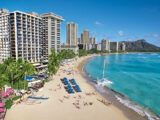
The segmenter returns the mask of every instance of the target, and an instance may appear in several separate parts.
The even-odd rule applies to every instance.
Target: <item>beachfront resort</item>
[[[160,35],[157,33],[150,35],[144,35],[140,37],[136,30],[133,36],[126,32],[120,29],[129,27],[114,24],[112,17],[108,17],[104,22],[108,23],[107,29],[112,26],[116,26],[106,34],[101,32],[107,32],[104,28],[105,24],[98,21],[94,21],[94,25],[91,24],[92,18],[97,19],[88,16],[94,13],[86,13],[91,9],[82,9],[78,3],[73,7],[74,2],[67,2],[65,7],[59,10],[60,15],[53,13],[58,12],[59,6],[56,10],[49,1],[46,6],[39,6],[32,1],[34,6],[31,10],[29,7],[33,5],[28,5],[22,9],[21,6],[25,6],[25,4],[10,10],[3,8],[0,11],[0,120],[148,120],[159,120],[160,109],[159,104],[160,99],[159,88],[159,65],[160,49],[159,44],[150,40],[151,38],[158,39]],[[70,13],[79,12],[75,8],[72,12],[68,10],[75,7],[80,7],[81,12],[70,16]],[[62,11],[66,6],[70,6],[63,13]],[[100,20],[102,12],[101,11],[98,15]],[[102,5],[103,9],[110,8]],[[115,27],[119,31],[115,34]],[[95,10],[100,1],[92,10]],[[91,1],[88,6],[92,7]],[[23,4],[18,1],[17,4]],[[85,4],[89,3],[85,0]],[[132,18],[128,16],[126,19]],[[113,19],[118,20],[117,17]],[[99,8],[95,13],[100,10]],[[111,25],[112,21],[114,25]]]
[[[78,42],[78,25],[74,23],[67,23],[67,44],[63,44],[60,47],[60,42],[61,24],[64,20],[62,17],[53,13],[47,13],[39,15],[34,12],[26,13],[19,11],[10,12],[6,9],[1,9],[0,18],[1,35],[0,37],[1,43],[0,56],[1,62],[0,67],[1,79],[0,83],[1,87],[1,111],[0,115],[1,119],[13,120],[24,119],[28,120],[29,119],[56,119],[61,120],[65,118],[60,114],[67,114],[66,119],[87,119],[89,116],[92,120],[96,118],[92,114],[95,114],[97,118],[106,118],[105,116],[116,119],[117,118],[127,119],[120,110],[110,104],[112,103],[104,99],[101,95],[97,93],[95,89],[88,85],[86,80],[82,76],[81,70],[77,68],[79,65],[83,64],[82,61],[93,56],[89,56],[86,58],[81,57],[91,53],[101,52],[98,50],[94,50],[86,51],[93,48],[88,47],[85,45],[93,44],[93,47],[96,43],[96,38],[90,38],[89,32],[85,30],[82,36],[82,40]],[[119,115],[114,117],[108,114],[111,112],[115,112],[119,111]],[[104,109],[105,112],[98,115],[98,117],[96,113],[98,109]],[[94,110],[93,113],[86,116],[87,111],[91,111]],[[78,44],[81,43],[82,50],[79,50]],[[108,110],[104,108],[111,106]],[[103,49],[109,49],[104,46]],[[17,113],[21,112],[21,114]],[[51,112],[49,116],[49,112]],[[72,115],[75,113],[76,115]]]

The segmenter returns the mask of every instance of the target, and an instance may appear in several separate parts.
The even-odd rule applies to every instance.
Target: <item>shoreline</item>
[[[149,119],[153,120],[151,119],[159,120],[159,116],[154,113],[151,109],[147,108],[147,109],[140,105],[132,101],[128,98],[128,96],[122,94],[107,87],[102,88],[102,86],[98,87],[100,86],[96,85],[96,81],[95,83],[94,80],[84,68],[89,61],[95,57],[95,56],[89,59],[84,60],[83,62],[84,63],[79,66],[79,71],[81,71],[82,76],[86,79],[89,84],[97,91],[108,101],[112,101],[112,104],[119,109],[122,110],[126,117],[127,117],[131,120],[147,120]],[[124,103],[127,102],[131,103],[132,106],[129,106]],[[107,54],[103,54],[102,56],[105,55],[109,55]],[[145,111],[140,111],[143,110]],[[126,101],[123,101],[124,100]]]
[[[106,88],[104,89],[108,92],[106,95],[105,91],[103,94],[100,90],[97,89],[94,82],[93,83],[93,78],[89,77],[87,72],[84,70],[84,66],[92,59],[95,57],[93,57],[88,59],[87,59],[83,61],[83,64],[78,64],[80,65],[79,67],[79,71],[81,71],[82,76],[85,78],[88,83],[89,84],[98,92],[108,101],[112,102],[112,104],[123,112],[126,117],[130,120],[148,120],[147,117],[144,117],[138,114],[138,113],[131,109],[121,103],[115,98],[111,92],[112,91],[108,88]]]
[[[123,52],[121,53],[100,53],[100,55],[104,55],[113,54],[139,54],[137,53],[142,54],[152,54],[156,53],[154,54],[160,53],[160,52]]]
[[[16,104],[10,109],[8,110],[5,119],[6,120],[54,120],[52,119],[59,120],[92,120],[125,120],[129,120],[120,109],[119,109],[110,103],[91,86],[81,74],[79,70],[76,68],[81,64],[82,64],[84,60],[93,56],[87,56],[85,57],[79,58],[79,59],[66,64],[66,65],[60,67],[56,75],[52,76],[52,80],[44,85],[43,89],[39,91],[34,93],[33,95],[37,97],[46,97],[49,99],[45,100],[39,100],[29,99],[29,98],[25,100],[20,103]],[[68,80],[74,78],[79,86],[81,88],[82,92],[71,94],[67,93],[65,89],[64,90],[65,86],[60,79],[64,78],[65,76]],[[71,74],[68,73],[71,71]]]
[[[20,103],[14,105],[8,110],[5,119],[6,120],[54,120],[52,119],[59,120],[95,120],[131,120],[147,120],[147,118],[145,117],[140,116],[139,114],[125,106],[114,98],[112,94],[106,94],[106,89],[104,93],[102,93],[97,89],[95,85],[92,81],[92,78],[85,74],[83,70],[85,65],[86,65],[88,61],[96,56],[101,56],[99,55],[88,55],[66,64],[63,66],[61,66],[56,74],[52,76],[52,80],[46,83],[45,84],[43,88],[37,92],[34,92],[33,96],[38,97],[45,97],[49,98],[46,100],[42,100],[26,99]],[[68,80],[73,78],[77,81],[76,82],[80,87],[82,91],[82,92],[77,93],[73,94],[68,94],[64,88],[65,88],[65,86],[60,79],[64,78],[65,76]],[[111,89],[110,92],[108,89],[108,93],[111,93]]]

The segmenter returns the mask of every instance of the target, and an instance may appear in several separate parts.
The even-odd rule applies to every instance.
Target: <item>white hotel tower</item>
[[[11,48],[11,56],[17,59],[20,57],[24,60],[26,61],[30,61],[31,63],[40,62],[42,54],[41,52],[41,48],[42,34],[41,36],[42,30],[42,20],[37,14],[32,12],[31,14],[25,13],[19,11],[15,11],[11,13],[10,14],[10,24]]]
[[[21,58],[26,61],[28,61],[32,63],[36,62],[40,62],[42,54],[41,50],[42,32],[42,18],[39,17],[38,14],[32,12],[31,14],[18,11],[10,12],[8,10],[4,9],[2,9],[0,15],[0,61],[2,61],[10,56],[16,59]]]
[[[5,9],[1,9],[0,14],[0,62],[9,57],[12,57],[16,59],[21,58],[26,61],[28,61],[32,63],[40,62],[42,60],[42,56],[46,61],[48,58],[48,56],[51,52],[51,48],[53,48],[58,52],[60,51],[61,31],[61,22],[65,20],[60,16],[57,15],[53,13],[48,13],[40,15],[34,12],[26,13],[18,11],[10,12],[9,11]]]
[[[70,45],[76,45],[77,47],[78,41],[78,24],[77,24],[70,22],[68,23],[67,24],[67,44]]]
[[[11,53],[10,48],[10,31],[9,33],[10,28],[10,26],[9,28],[10,24],[9,21],[10,23],[9,16],[9,11],[5,9],[2,9],[0,13],[0,62],[1,62],[5,59],[9,57],[10,57]]]
[[[46,14],[42,14],[40,15],[43,21],[43,33],[42,37],[43,35],[42,44],[42,54],[45,60],[49,59],[48,58],[48,55],[51,54],[51,50],[52,48],[55,49],[56,52],[60,52],[61,48],[60,43],[61,45],[61,22],[65,20],[60,16],[57,15],[53,13],[44,13]]]

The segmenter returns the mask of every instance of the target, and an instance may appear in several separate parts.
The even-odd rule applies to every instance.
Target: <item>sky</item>
[[[50,12],[57,14],[63,17],[65,20],[61,25],[61,39],[62,43],[66,41],[66,28],[67,22],[73,22],[78,24],[78,37],[82,33],[84,29],[90,30],[90,37],[97,37],[97,42],[100,43],[102,39],[107,39],[113,41],[133,41],[141,39],[144,39],[153,44],[160,46],[160,0],[0,0],[0,8],[5,8],[12,12],[16,10],[27,12],[33,11],[39,14]]]

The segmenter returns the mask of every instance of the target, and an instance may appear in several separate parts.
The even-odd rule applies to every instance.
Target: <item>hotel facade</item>
[[[67,23],[67,44],[70,45],[76,45],[77,47],[78,43],[78,24],[72,23]]]
[[[84,44],[90,44],[90,32],[88,30],[84,30],[82,34],[81,35],[81,43]]]
[[[0,62],[1,62],[11,56],[11,51],[10,47],[11,49],[10,42],[10,22],[9,15],[10,17],[9,12],[10,11],[3,9],[2,8],[0,15]]]
[[[48,55],[52,54],[51,53],[51,49],[55,49],[56,52],[60,52],[61,48],[61,22],[65,20],[62,17],[57,15],[53,13],[45,13],[47,14],[42,14],[40,15],[42,19],[43,23],[43,27],[42,40],[42,54],[44,59],[46,60],[48,59]]]
[[[104,40],[103,38],[101,45],[101,50],[104,51],[110,51],[110,40]]]
[[[11,48],[11,56],[16,59],[21,58],[26,61],[30,61],[32,63],[36,62],[40,62],[40,60],[42,56],[41,50],[42,36],[42,19],[37,15],[32,15],[32,12],[31,14],[25,13],[19,11],[15,11],[15,12],[10,13],[10,30]]]
[[[58,52],[60,51],[61,35],[61,21],[65,21],[62,17],[57,15],[53,13],[48,13],[40,15],[34,12],[28,13],[21,12],[19,11],[9,12],[9,11],[5,9],[1,9],[0,14],[0,62],[1,62],[9,57],[12,57],[16,59],[21,58],[26,61],[28,61],[32,63],[41,62],[42,58],[47,59],[48,59],[48,56],[51,52],[51,48],[53,48]]]

